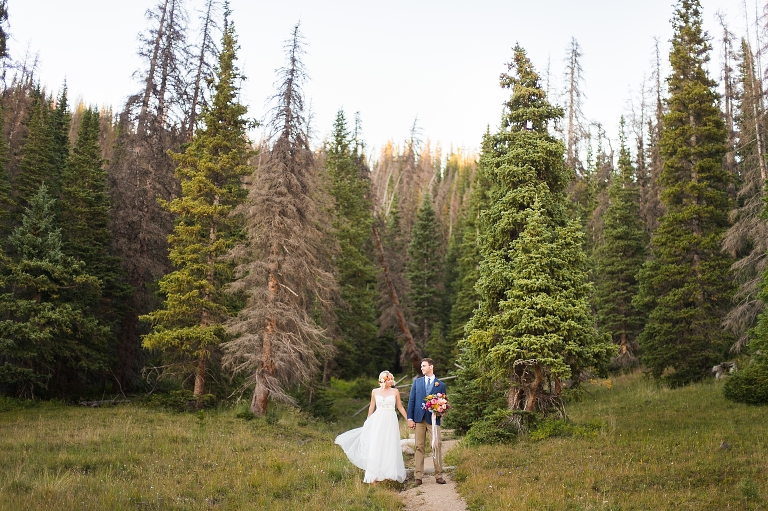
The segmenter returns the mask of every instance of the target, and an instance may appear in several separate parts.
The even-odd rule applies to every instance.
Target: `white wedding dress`
[[[373,414],[367,418],[363,426],[338,435],[334,442],[341,447],[351,462],[359,468],[365,470],[364,483],[370,483],[387,479],[403,482],[406,478],[406,473],[403,460],[400,441],[400,432],[397,416],[395,394],[383,397],[376,394],[376,408]]]

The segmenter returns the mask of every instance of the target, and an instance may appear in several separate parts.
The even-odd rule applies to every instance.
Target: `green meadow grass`
[[[45,403],[26,407],[5,401],[5,411],[0,412],[0,510],[163,510],[228,509],[291,511],[336,510],[363,511],[403,509],[396,484],[373,486],[362,483],[362,472],[350,464],[333,441],[337,432],[359,424],[329,424],[311,421],[285,406],[266,418],[252,418],[242,409],[207,410],[199,413],[176,413],[129,404],[108,408],[93,409]],[[362,406],[359,400],[340,404],[343,410]]]
[[[768,509],[768,407],[754,407],[728,402],[722,396],[722,384],[711,381],[679,389],[662,388],[637,373],[613,379],[611,388],[590,385],[582,400],[568,405],[567,412],[574,423],[591,427],[570,429],[575,434],[536,441],[533,434],[510,445],[475,447],[459,446],[449,454],[448,463],[457,466],[455,476],[471,510],[728,510]],[[731,448],[720,448],[725,441]]]
[[[401,510],[400,484],[363,485],[362,472],[350,464],[332,440],[338,432],[361,425],[366,413],[350,418],[368,400],[350,396],[344,382],[335,382],[330,392],[336,423],[314,421],[285,406],[264,418],[251,418],[243,406],[192,413],[176,413],[136,404],[94,409],[51,403],[28,404],[0,399],[0,510],[145,510],[248,509],[273,511],[352,511]],[[684,510],[768,509],[768,407],[748,407],[723,400],[721,383],[708,382],[676,390],[661,388],[637,374],[614,378],[612,388],[587,386],[588,394],[566,408],[576,427],[552,424],[510,445],[472,447],[460,444],[449,454],[446,465],[456,465],[455,476],[471,510]],[[721,450],[723,440],[731,446]]]

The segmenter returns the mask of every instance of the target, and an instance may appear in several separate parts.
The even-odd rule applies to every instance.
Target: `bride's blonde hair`
[[[383,384],[386,380],[392,378],[390,379],[394,380],[394,378],[392,374],[387,370],[383,370],[379,375],[379,379],[378,377],[379,384]]]

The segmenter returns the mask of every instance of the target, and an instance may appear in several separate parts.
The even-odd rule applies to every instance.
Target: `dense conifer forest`
[[[340,109],[321,144],[311,142],[306,94],[312,70],[304,67],[305,40],[298,22],[289,35],[261,142],[250,139],[257,115],[240,103],[238,16],[218,0],[159,0],[149,14],[137,51],[144,65],[132,71],[140,84],[124,104],[100,109],[85,103],[73,104],[65,82],[57,91],[40,87],[35,61],[12,59],[5,42],[15,0],[0,0],[0,55],[3,77],[0,103],[0,393],[16,398],[76,400],[91,396],[123,396],[174,390],[199,406],[245,395],[254,414],[265,415],[274,400],[309,406],[322,397],[330,379],[370,378],[383,369],[416,376],[422,356],[435,359],[440,375],[453,375],[451,425],[461,432],[491,426],[521,428],[531,414],[565,415],[565,397],[584,381],[641,368],[651,379],[676,388],[726,373],[725,397],[748,403],[768,403],[768,331],[766,169],[765,52],[745,34],[734,34],[721,16],[722,33],[706,34],[699,0],[679,0],[672,9],[673,40],[656,44],[657,61],[638,103],[613,132],[582,114],[584,77],[576,38],[566,48],[565,91],[547,91],[540,62],[532,62],[523,46],[513,47],[499,84],[509,95],[482,139],[479,154],[436,147],[415,126],[407,140],[388,141],[376,155],[368,153],[360,116]],[[663,59],[669,59],[670,75],[660,76]],[[202,18],[189,21],[193,2]]]

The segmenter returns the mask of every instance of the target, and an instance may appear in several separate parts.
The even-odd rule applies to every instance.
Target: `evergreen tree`
[[[334,359],[340,377],[349,378],[363,374],[377,374],[391,359],[384,359],[377,343],[376,311],[375,307],[376,279],[375,267],[369,257],[369,243],[373,218],[370,197],[370,180],[362,172],[352,148],[350,134],[343,111],[339,111],[335,120],[332,138],[326,146],[325,168],[330,182],[330,192],[335,204],[334,227],[339,244],[339,255],[337,265],[338,274],[337,278],[343,303],[337,310],[339,339],[336,343],[337,353]]]
[[[614,176],[608,190],[609,204],[603,215],[603,243],[596,249],[596,297],[597,319],[600,330],[610,334],[614,343],[619,346],[619,354],[612,364],[616,367],[633,367],[638,364],[636,339],[643,326],[643,317],[631,303],[638,289],[636,275],[645,260],[645,232],[639,210],[639,190],[626,141],[623,116],[620,126],[620,148],[617,172]]]
[[[15,208],[15,204],[12,197],[12,193],[10,184],[9,161],[9,146],[4,136],[2,136],[4,123],[4,110],[0,104],[0,239],[6,240],[11,231],[11,222],[12,214]],[[0,242],[0,252],[4,247],[5,241]],[[3,7],[2,2],[0,4],[0,11]]]
[[[286,391],[292,386],[309,383],[334,351],[326,333],[336,327],[332,308],[338,288],[331,270],[336,249],[332,239],[325,231],[329,219],[324,217],[320,205],[329,199],[322,196],[313,154],[309,147],[302,86],[306,77],[301,57],[304,50],[298,23],[286,45],[287,65],[280,70],[279,86],[270,124],[274,141],[254,174],[246,211],[247,240],[233,253],[239,263],[237,277],[231,289],[248,294],[246,304],[229,324],[229,332],[237,337],[225,345],[224,366],[247,377],[247,383],[254,385],[250,411],[258,415],[265,415],[270,399],[293,400]]]
[[[52,164],[57,177],[56,181],[51,181],[49,186],[52,193],[61,194],[61,178],[68,160],[70,152],[69,134],[71,121],[71,115],[67,95],[67,88],[65,84],[56,102],[55,108],[50,111],[50,121],[47,126],[52,144],[51,149],[51,154]],[[54,184],[59,188],[53,188]]]
[[[457,260],[457,274],[454,286],[456,290],[456,296],[451,309],[449,338],[454,344],[458,344],[459,340],[464,338],[466,324],[471,318],[474,310],[481,299],[474,285],[479,277],[478,271],[480,260],[480,248],[478,242],[481,212],[488,208],[488,192],[490,183],[484,174],[481,167],[477,169],[466,216],[461,227],[461,238]],[[490,146],[486,147],[491,141],[490,134],[486,134],[483,140],[484,152],[490,151]]]
[[[251,171],[247,160],[252,154],[247,137],[248,120],[244,117],[248,109],[238,101],[240,76],[235,64],[237,47],[234,25],[230,23],[224,32],[211,105],[204,108],[201,116],[203,124],[183,153],[172,155],[178,165],[176,173],[182,184],[182,196],[165,204],[167,209],[178,216],[178,221],[169,240],[171,261],[176,269],[159,280],[160,290],[165,296],[165,306],[142,317],[153,325],[152,332],[143,337],[143,344],[147,349],[162,351],[171,359],[194,366],[194,396],[201,396],[205,390],[206,365],[225,337],[224,322],[232,315],[223,286],[231,280],[231,263],[221,260],[239,236],[238,220],[231,213],[246,197],[240,179]]]
[[[467,326],[467,337],[461,342],[463,371],[459,376],[479,375],[480,381],[464,381],[469,386],[482,387],[491,381],[506,388],[507,404],[510,409],[550,411],[553,406],[560,408],[561,380],[577,377],[589,366],[602,367],[612,352],[610,341],[595,332],[588,302],[585,259],[581,244],[582,235],[577,224],[568,221],[565,190],[571,175],[563,161],[564,145],[549,134],[548,124],[563,115],[562,110],[549,104],[539,83],[539,78],[522,48],[518,45],[514,51],[514,63],[509,65],[516,75],[502,74],[501,86],[512,89],[512,95],[506,105],[500,132],[486,137],[478,169],[489,180],[488,207],[481,215],[479,241],[481,256],[477,286],[480,302]],[[486,401],[465,404],[482,414],[489,413]],[[466,398],[476,397],[468,390]]]
[[[440,329],[440,325],[442,302],[442,269],[443,259],[441,255],[441,246],[431,194],[425,191],[411,234],[411,238],[407,252],[408,256],[406,274],[409,286],[408,296],[411,307],[412,318],[416,326],[414,330],[414,338],[423,349],[435,328]]]
[[[47,389],[58,395],[79,390],[92,376],[100,374],[107,369],[107,347],[104,342],[109,330],[83,307],[97,302],[100,296],[100,284],[97,278],[85,273],[84,264],[64,254],[61,245],[61,230],[55,227],[52,211],[55,200],[49,195],[45,185],[41,185],[37,194],[31,198],[20,225],[8,240],[17,256],[8,261],[4,274],[5,286],[0,301],[0,386],[8,392],[23,397],[35,397]]]
[[[59,177],[56,172],[61,169],[57,168],[55,143],[53,138],[54,132],[51,128],[51,109],[43,92],[38,89],[34,93],[31,116],[27,126],[28,130],[22,150],[23,155],[19,163],[19,171],[14,180],[15,200],[17,204],[17,222],[28,202],[38,191],[41,184],[45,183],[49,190],[57,190]]]
[[[93,312],[103,324],[108,324],[113,330],[125,309],[125,302],[132,291],[125,281],[125,277],[118,258],[111,255],[112,234],[109,228],[109,215],[110,203],[107,191],[107,176],[99,145],[100,117],[96,109],[86,108],[82,114],[75,144],[66,164],[62,179],[61,206],[61,224],[67,226],[62,239],[62,249],[65,254],[83,262],[88,273],[100,280],[102,287],[101,299]],[[115,348],[114,329],[109,340],[111,349]]]
[[[672,19],[674,31],[670,56],[672,74],[668,79],[670,96],[667,101],[668,111],[664,116],[661,149],[664,164],[661,176],[662,198],[666,210],[651,240],[652,258],[644,266],[639,276],[640,290],[635,304],[649,316],[639,341],[643,354],[642,360],[652,375],[674,385],[683,385],[703,378],[714,364],[720,362],[733,338],[722,329],[721,324],[730,304],[732,285],[727,272],[732,259],[720,250],[723,235],[728,226],[729,201],[727,191],[731,178],[723,166],[727,135],[719,109],[715,82],[708,77],[705,67],[708,58],[709,44],[702,28],[701,9],[698,0],[681,0]]]
[[[379,259],[379,275],[378,290],[380,294],[378,302],[379,318],[379,334],[383,337],[391,337],[400,347],[397,363],[405,366],[410,364],[412,373],[418,375],[422,354],[414,340],[410,330],[413,325],[408,319],[410,315],[408,304],[407,282],[405,278],[406,252],[407,248],[406,233],[401,221],[399,195],[395,192],[387,214],[373,225],[374,239]]]

